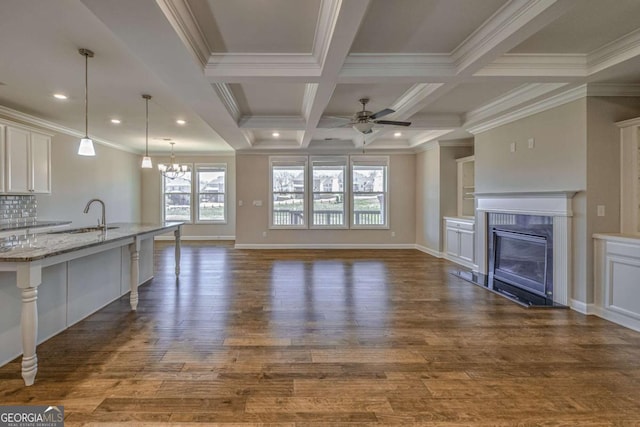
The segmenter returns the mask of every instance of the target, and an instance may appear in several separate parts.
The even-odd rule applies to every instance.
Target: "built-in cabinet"
[[[444,217],[445,241],[445,257],[451,261],[474,269],[475,247],[475,223],[474,219],[459,218],[453,217]]]
[[[39,194],[51,192],[51,135],[46,134],[21,127],[9,125],[0,125],[3,137],[0,141],[2,145],[3,160],[0,165],[4,167],[4,173],[0,173],[3,178],[1,184],[0,192],[14,194]]]
[[[475,190],[474,163],[474,156],[470,156],[459,159],[456,159],[457,165],[457,215],[460,217],[475,217],[475,198],[474,194]]]

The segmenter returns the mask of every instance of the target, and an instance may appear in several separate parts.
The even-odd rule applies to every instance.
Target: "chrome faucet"
[[[105,203],[100,199],[95,198],[90,200],[89,200],[83,212],[86,214],[89,212],[90,206],[93,202],[98,202],[101,204],[102,210],[102,218],[101,225],[99,222],[98,227],[103,229],[106,230],[107,228],[106,224]]]

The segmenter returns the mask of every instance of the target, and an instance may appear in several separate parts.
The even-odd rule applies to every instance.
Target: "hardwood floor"
[[[155,279],[141,288],[138,312],[131,312],[126,296],[39,346],[40,367],[34,387],[23,387],[18,359],[0,368],[0,405],[65,405],[65,426],[94,425],[188,425],[192,423],[306,425],[568,426],[640,426],[640,334],[595,317],[587,317],[570,310],[526,309],[447,273],[454,265],[412,250],[376,251],[260,251],[236,250],[229,244],[183,244],[181,280],[175,281],[172,245],[156,244]]]

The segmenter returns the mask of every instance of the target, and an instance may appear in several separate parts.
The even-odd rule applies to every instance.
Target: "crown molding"
[[[466,127],[466,130],[474,134],[485,132],[489,130],[515,121],[546,110],[560,106],[587,96],[587,85],[581,85],[570,89],[542,100],[533,103],[500,116],[470,127]]]
[[[313,43],[312,54],[318,64],[323,68],[331,44],[331,40],[335,30],[340,11],[342,0],[321,0],[320,8]]]
[[[410,138],[409,139],[409,147],[414,148],[423,144],[436,140],[441,137],[453,131],[455,129],[442,129],[440,130],[432,130],[423,132]]]
[[[589,76],[598,72],[640,55],[640,28],[618,39],[599,48],[588,54],[587,59],[587,68]]]
[[[581,54],[504,54],[475,73],[474,76],[491,76],[495,77],[508,76],[549,77],[587,77],[587,55]]]
[[[618,97],[633,97],[640,96],[640,84],[628,84],[606,83],[589,83],[587,86],[587,96],[598,96],[605,97],[609,96]]]
[[[465,118],[465,126],[471,126],[475,123],[481,122],[493,116],[503,113],[508,110],[516,107],[524,103],[545,95],[553,91],[557,90],[566,85],[565,83],[534,83],[523,85],[515,89],[487,104],[468,113]]]
[[[455,63],[457,73],[463,73],[489,54],[494,50],[499,49],[503,51],[507,50],[514,46],[520,41],[530,35],[534,30],[530,25],[540,17],[546,15],[542,22],[538,22],[536,26],[542,26],[554,16],[549,13],[557,15],[570,7],[570,2],[554,0],[512,0],[499,9],[496,13],[477,29],[452,52],[452,57]],[[513,36],[519,32],[519,37]],[[504,45],[508,40],[509,46]]]
[[[391,117],[399,117],[417,105],[443,85],[439,83],[434,84],[432,83],[419,83],[414,85],[395,101],[390,108],[396,111],[389,116]]]
[[[203,68],[207,63],[211,50],[203,33],[187,1],[183,0],[156,0],[156,2],[182,41],[189,49]]]
[[[310,115],[318,88],[318,83],[307,83],[305,87],[302,104],[302,114],[305,120],[308,120]]]
[[[455,74],[455,67],[450,54],[396,54],[390,53],[386,54],[352,53],[346,58],[338,78],[339,83],[357,83],[373,81],[386,81],[406,78],[413,82],[417,78],[422,79],[426,77],[445,78],[453,78]]]
[[[28,125],[35,126],[51,131],[65,134],[74,137],[81,138],[85,136],[84,132],[71,128],[46,120],[0,105],[0,115],[1,115],[9,119],[17,120]],[[93,141],[99,144],[122,151],[135,154],[141,154],[142,152],[98,137],[90,136]]]
[[[228,84],[224,83],[214,83],[212,85],[216,93],[232,118],[237,122],[238,122],[241,116],[241,113],[235,97],[232,92]]]
[[[298,130],[305,130],[306,122],[304,118],[300,116],[242,116],[239,122],[239,127],[242,129],[252,129],[256,130],[261,129]]]
[[[288,82],[302,82],[307,83],[311,80],[319,78],[321,74],[321,68],[314,56],[310,54],[292,53],[288,54],[278,53],[213,53],[204,68],[205,76],[212,82],[241,83],[247,79],[264,78],[276,78]]]

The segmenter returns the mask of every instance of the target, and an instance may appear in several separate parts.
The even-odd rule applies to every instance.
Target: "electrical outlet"
[[[396,235],[395,231],[392,231],[391,234],[392,239],[394,237],[396,237]]]
[[[265,231],[262,232],[262,237],[265,238],[267,237],[267,232]]]
[[[516,142],[512,142],[510,145],[510,152],[512,153],[516,152]]]
[[[605,205],[597,205],[597,216],[602,217],[606,216],[605,215]]]
[[[535,145],[535,139],[533,138],[529,138],[528,141],[528,147],[529,149],[533,149]]]
[[[242,207],[243,205],[243,200],[239,200],[238,202],[238,206]]]

